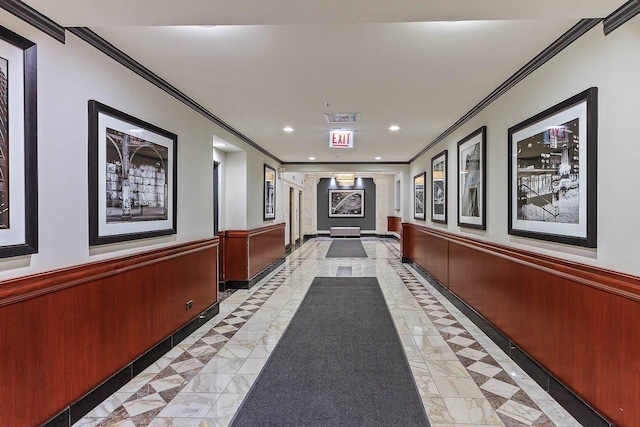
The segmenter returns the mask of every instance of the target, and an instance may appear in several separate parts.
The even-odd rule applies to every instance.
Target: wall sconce
[[[354,186],[355,182],[355,173],[339,173],[335,175],[335,177],[339,186]]]

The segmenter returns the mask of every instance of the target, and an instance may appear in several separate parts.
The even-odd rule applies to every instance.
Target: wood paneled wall
[[[620,426],[636,426],[640,417],[640,334],[640,278],[547,256],[438,231],[414,224],[404,223],[403,257],[410,259],[434,275],[441,282],[494,325],[545,368],[599,411]]]
[[[214,238],[170,247],[134,255],[16,279],[0,282],[0,426],[32,427],[45,421],[78,399],[199,314],[217,301],[217,261],[218,239]],[[193,299],[193,309],[186,311],[185,303]]]
[[[247,281],[254,277],[262,271],[285,256],[285,222],[250,230],[229,230],[221,232],[220,236],[224,240],[222,244],[224,251],[221,257],[221,262],[224,262],[224,281]]]
[[[402,219],[401,217],[393,216],[388,216],[387,219],[387,231],[392,232],[394,232],[402,236]]]

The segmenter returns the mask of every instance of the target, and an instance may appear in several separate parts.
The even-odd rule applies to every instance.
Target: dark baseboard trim
[[[137,358],[87,394],[72,404],[59,414],[43,424],[42,427],[69,427],[75,423],[130,381],[137,375],[156,361],[209,320],[219,313],[219,303],[216,302],[185,325]]]
[[[603,31],[606,36],[640,13],[640,0],[630,0],[603,20]]]
[[[441,134],[428,144],[419,152],[408,161],[412,163],[429,150],[454,132],[478,114],[494,101],[551,59],[557,54],[563,50],[602,21],[601,17],[591,19],[583,19],[571,28],[552,43],[539,54],[526,64],[462,117]]]
[[[498,329],[460,298],[437,280],[427,271],[408,258],[402,257],[402,263],[410,263],[412,267],[479,328],[538,384],[579,422],[583,425],[593,427],[613,427],[614,424],[583,400],[569,388],[561,382],[513,342]]]
[[[312,234],[314,235],[304,235],[303,238],[303,243],[305,243],[310,240],[319,236],[316,234]]]
[[[375,234],[375,237],[380,238],[385,238],[394,239],[398,241],[400,241],[400,240],[397,236],[389,234]]]
[[[153,72],[106,40],[88,28],[84,27],[67,27],[70,32],[124,66],[194,110],[218,126],[222,128],[247,144],[279,163],[282,164],[281,160],[248,137],[226,123],[185,94]]]
[[[292,246],[293,245],[289,244],[285,246],[285,256],[287,256],[291,254],[292,252]]]
[[[65,28],[55,22],[46,16],[37,11],[21,1],[17,0],[0,0],[0,7],[4,9],[58,41],[64,44],[65,42]]]
[[[285,262],[285,257],[283,257],[278,260],[249,280],[229,280],[225,282],[225,289],[249,289],[255,285],[259,282],[270,273]]]

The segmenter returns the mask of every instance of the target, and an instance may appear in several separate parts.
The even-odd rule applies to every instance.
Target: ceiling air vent
[[[331,114],[323,113],[328,123],[354,123],[360,119],[360,113],[339,113]]]

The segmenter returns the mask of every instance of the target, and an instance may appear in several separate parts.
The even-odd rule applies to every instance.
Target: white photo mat
[[[173,187],[174,177],[173,159],[175,158],[174,145],[171,139],[123,120],[114,117],[99,111],[98,116],[98,231],[99,237],[148,232],[160,230],[171,229],[174,223],[174,208],[173,204],[174,198],[173,192],[176,191]],[[107,223],[106,204],[106,178],[107,170],[106,166],[107,138],[107,128],[122,132],[148,141],[166,148],[168,153],[167,172],[166,180],[168,191],[166,199],[167,203],[167,220],[138,221]]]

